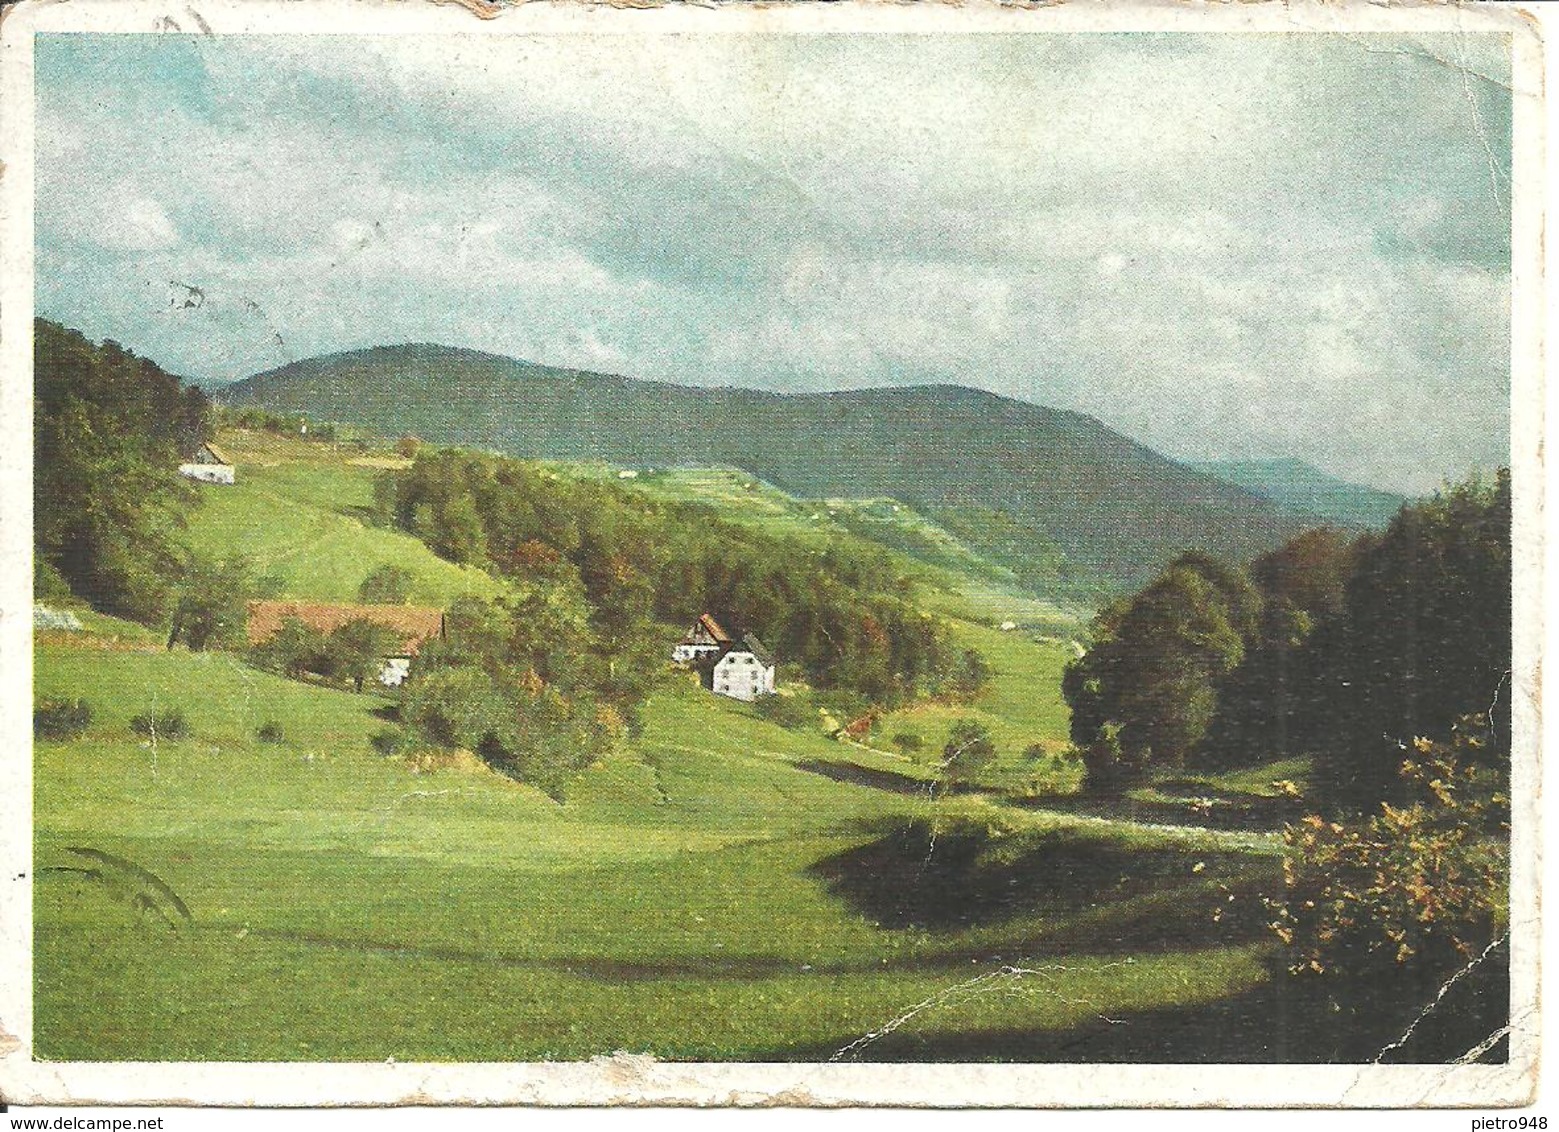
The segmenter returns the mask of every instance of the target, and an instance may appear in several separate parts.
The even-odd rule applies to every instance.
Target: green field
[[[384,726],[385,700],[277,678],[229,654],[162,650],[155,637],[98,617],[83,632],[40,635],[34,674],[39,697],[86,697],[95,715],[84,737],[35,745],[35,1050],[42,1059],[497,1060],[577,1059],[620,1050],[687,1059],[1199,1059],[1211,1048],[1176,1038],[1267,983],[1270,946],[1258,897],[1277,883],[1278,835],[1134,822],[1026,797],[1075,787],[1076,765],[1023,762],[1029,743],[1060,753],[1067,729],[1057,681],[1071,645],[960,620],[954,633],[987,654],[997,678],[975,705],[921,704],[883,720],[871,749],[827,740],[819,726],[788,731],[668,670],[646,707],[644,734],[583,774],[562,805],[461,755],[415,760],[376,755],[367,740]],[[237,437],[240,485],[206,490],[188,537],[210,551],[244,550],[292,596],[345,599],[381,560],[412,568],[419,602],[494,589],[491,578],[438,560],[410,538],[363,521],[374,469],[320,446]],[[925,784],[951,719],[980,717],[996,735],[1001,758],[978,791],[937,797]],[[183,710],[192,737],[154,743],[130,732],[129,718],[151,708]],[[921,761],[895,755],[888,739],[904,728],[924,734]],[[260,742],[258,727],[278,723],[282,742]]]
[[[391,562],[412,574],[409,599],[416,604],[442,605],[465,593],[491,597],[501,589],[490,575],[440,559],[418,541],[369,523],[373,480],[379,470],[370,459],[320,445],[280,439],[263,433],[234,430],[223,434],[224,449],[241,469],[233,486],[200,485],[201,502],[186,534],[191,548],[218,558],[240,553],[249,559],[255,576],[273,578],[287,597],[325,601],[356,601],[358,586],[374,567]]]

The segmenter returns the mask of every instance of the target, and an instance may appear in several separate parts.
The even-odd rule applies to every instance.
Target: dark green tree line
[[[617,663],[616,658],[641,655],[657,623],[679,624],[706,610],[728,625],[754,631],[819,687],[851,688],[882,704],[930,692],[971,696],[990,675],[988,665],[952,650],[944,627],[909,602],[909,585],[885,555],[777,538],[723,522],[705,507],[661,503],[611,484],[565,479],[527,462],[449,451],[420,451],[410,470],[385,473],[375,492],[384,519],[418,535],[438,553],[456,562],[484,566],[529,584],[553,582],[581,588],[595,647],[614,680],[631,680],[640,664]]]
[[[184,563],[177,539],[184,512],[196,500],[194,489],[178,477],[177,465],[211,436],[211,408],[204,394],[109,340],[96,346],[79,333],[41,319],[34,323],[34,546],[41,591],[63,584],[100,610],[147,623],[158,623],[167,611],[172,583],[181,575]]]
[[[1404,796],[1399,767],[1419,737],[1447,740],[1457,719],[1481,713],[1489,719],[1490,739],[1476,749],[1487,766],[1508,761],[1511,638],[1510,481],[1504,470],[1491,483],[1469,482],[1403,509],[1384,533],[1349,540],[1332,531],[1310,531],[1242,569],[1186,555],[1141,592],[1107,607],[1094,621],[1092,649],[1067,669],[1062,687],[1072,711],[1072,739],[1087,760],[1089,786],[1107,790],[1131,783],[1155,767],[1252,765],[1291,755],[1314,756],[1319,800],[1330,809],[1361,811]]]

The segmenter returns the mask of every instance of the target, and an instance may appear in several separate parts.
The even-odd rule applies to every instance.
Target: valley
[[[939,565],[895,549],[962,644],[983,650],[995,675],[974,704],[913,703],[884,716],[865,744],[830,740],[820,726],[782,727],[668,669],[658,674],[639,736],[583,773],[562,804],[459,753],[385,757],[370,748],[391,701],[260,672],[235,653],[170,651],[138,625],[87,612],[81,630],[38,633],[35,695],[88,699],[94,721],[80,738],[36,744],[36,984],[39,1055],[52,1059],[525,1060],[580,1058],[620,1049],[688,1059],[1107,1057],[1121,1045],[1115,1020],[1160,1012],[1190,1016],[1267,984],[1271,943],[1253,894],[1275,880],[1282,840],[1272,828],[1222,831],[1185,821],[1144,823],[1043,804],[1077,791],[1058,679],[1082,628],[1068,607],[1008,593],[998,569],[954,570],[967,551],[914,515],[903,523],[936,543]],[[388,559],[409,572],[411,601],[439,604],[502,589],[501,579],[433,556],[417,539],[367,522],[374,477],[395,455],[229,428],[219,438],[240,471],[234,487],[204,486],[184,537],[206,552],[243,552],[285,597],[349,601],[366,571]],[[815,532],[814,511],[785,495],[711,471],[649,478],[634,489],[699,499],[733,521]],[[953,720],[968,716],[989,727],[999,756],[967,791],[935,789],[941,742]],[[125,725],[148,707],[181,709],[191,736],[150,741]],[[894,504],[838,502],[828,537],[854,538],[837,513],[886,512]],[[1045,881],[1018,899],[1006,899],[1014,869]],[[1175,1051],[1150,1040],[1138,1056],[1175,1058]],[[559,466],[558,474],[604,475],[600,468]],[[996,1051],[990,1034],[1026,1034]],[[277,725],[280,742],[256,738],[264,723]],[[1239,914],[1212,917],[1236,893]],[[913,752],[894,745],[905,733],[921,739]],[[913,1018],[871,1037],[923,1001]],[[180,899],[183,916],[147,873]]]

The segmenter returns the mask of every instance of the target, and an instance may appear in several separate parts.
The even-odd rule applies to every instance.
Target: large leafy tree
[[[1314,749],[1316,737],[1308,723],[1315,718],[1319,674],[1315,653],[1307,647],[1316,630],[1333,622],[1342,612],[1346,583],[1357,559],[1358,543],[1333,529],[1321,528],[1300,535],[1283,546],[1252,561],[1248,572],[1263,597],[1261,612],[1239,667],[1220,685],[1217,713],[1196,756],[1197,762],[1218,767],[1251,765]]]
[[[1141,593],[1111,605],[1094,621],[1094,647],[1067,668],[1062,689],[1072,709],[1072,740],[1084,753],[1089,788],[1106,792],[1126,785],[1154,767],[1180,767],[1206,733],[1217,707],[1219,685],[1244,659],[1247,637],[1253,633],[1261,609],[1261,597],[1244,572],[1198,554],[1183,555]]]
[[[1477,749],[1477,757],[1490,766],[1508,761],[1512,609],[1511,538],[1511,485],[1508,471],[1500,471],[1492,483],[1476,481],[1449,488],[1428,501],[1404,508],[1382,536],[1363,545],[1347,584],[1340,614],[1313,642],[1319,683],[1304,723],[1320,758],[1319,776],[1332,808],[1370,810],[1383,800],[1400,800],[1405,789],[1397,770],[1418,737],[1447,738],[1459,717],[1481,714],[1488,716],[1489,739]]]
[[[385,626],[365,618],[358,618],[339,626],[329,635],[328,650],[334,660],[334,666],[339,676],[352,682],[357,691],[361,691],[365,681],[372,679],[381,671],[384,657],[399,650],[400,636]]]
[[[80,334],[43,319],[34,324],[34,538],[41,576],[63,579],[72,591],[103,611],[149,623],[161,620],[183,563],[176,538],[184,512],[196,497],[193,489],[177,476],[177,463],[210,436],[210,407],[203,394],[112,342],[94,345]]]
[[[252,591],[249,562],[240,555],[220,560],[193,556],[186,566],[176,590],[167,645],[170,649],[181,640],[193,651],[242,644],[246,619],[246,602]]]

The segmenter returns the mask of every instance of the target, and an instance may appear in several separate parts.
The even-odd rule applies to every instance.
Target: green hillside
[[[676,683],[654,698],[640,744],[592,770],[563,807],[466,759],[430,768],[370,753],[377,699],[283,681],[223,655],[95,650],[79,642],[38,648],[38,693],[88,697],[97,720],[82,741],[40,743],[36,749],[35,1048],[45,1059],[520,1060],[586,1057],[622,1049],[673,1058],[761,1060],[828,1056],[918,1003],[977,977],[997,981],[1007,994],[949,997],[894,1038],[930,1057],[957,1056],[958,1041],[1011,1030],[1064,1058],[1068,1041],[1093,1050],[1113,1036],[1099,1016],[1190,1009],[1261,984],[1260,932],[1249,923],[1208,933],[1196,922],[1224,884],[1245,888],[1274,872],[1274,842],[1003,810],[975,796],[938,801],[849,783],[807,768],[838,758],[839,744],[759,722],[746,709]],[[980,837],[1001,836],[1004,856],[956,865],[958,883],[1004,884],[1005,859],[1066,861],[1074,891],[1039,891],[1012,907],[977,896],[943,910],[881,873],[886,860],[912,878],[915,822],[980,814]],[[194,737],[153,747],[129,733],[124,721],[151,703],[183,707]],[[1065,975],[1006,972],[1064,953]],[[284,742],[258,743],[255,726],[281,720]],[[1096,908],[1086,894],[1109,889],[1111,904]],[[1187,944],[1164,946],[1176,921]],[[880,883],[860,891],[861,867]],[[1117,883],[1130,859],[1131,887]]]
[[[1271,502],[1162,457],[1081,414],[1059,411],[957,386],[928,386],[786,396],[747,389],[698,389],[546,367],[479,352],[410,344],[313,358],[246,379],[220,391],[221,401],[349,423],[392,436],[410,432],[433,441],[551,459],[596,460],[635,469],[693,466],[738,467],[798,498],[895,499],[923,512],[970,507],[1010,516],[1025,539],[1017,546],[1031,571],[1048,562],[1047,570],[1025,580],[1056,593],[1088,592],[1101,585],[1138,584],[1169,558],[1190,547],[1241,560],[1284,541],[1300,524]]]
[[[1313,516],[1318,521],[1350,528],[1384,528],[1407,501],[1406,497],[1337,479],[1300,460],[1289,459],[1221,461],[1190,464],[1195,469],[1257,494],[1292,512]]]
[[[885,549],[923,586],[925,603],[936,611],[960,619],[995,625],[1008,621],[1057,633],[1075,633],[1092,615],[1091,607],[1076,599],[1042,598],[1026,587],[1014,571],[956,538],[941,524],[900,501],[889,499],[798,499],[739,469],[718,467],[635,470],[597,462],[557,461],[549,464],[561,474],[611,480],[659,499],[708,505],[723,519],[770,534],[819,542],[859,540]]]
[[[218,558],[237,553],[248,557],[256,576],[270,580],[281,596],[324,601],[354,601],[363,578],[376,566],[390,562],[411,574],[410,602],[444,606],[462,593],[491,596],[502,588],[489,574],[441,560],[418,540],[370,524],[373,478],[389,460],[358,457],[326,446],[244,430],[227,430],[221,435],[223,449],[241,470],[232,486],[200,485],[200,505],[190,514],[185,539],[192,548]]]
[[[1078,1059],[1176,1055],[1166,1017],[1205,1027],[1222,1000],[1265,987],[1270,944],[1252,894],[1275,881],[1280,840],[1273,832],[1220,832],[1034,807],[1034,793],[1064,796],[1076,783],[1056,679],[1071,645],[954,621],[956,639],[987,651],[996,676],[975,705],[917,704],[886,720],[864,746],[826,739],[821,721],[787,730],[667,669],[645,707],[642,733],[584,772],[562,805],[459,752],[383,757],[369,747],[391,702],[261,673],[233,654],[163,649],[157,636],[109,617],[86,615],[84,631],[40,633],[34,654],[37,697],[86,698],[94,718],[81,738],[35,744],[35,1042],[39,1057],[72,1059],[515,1060],[586,1057],[621,1049],[671,1058],[765,1060],[880,1057]],[[411,569],[418,600],[440,601],[498,583],[428,555],[416,539],[363,522],[370,477],[391,458],[291,439],[228,432],[222,439],[238,466],[237,487],[203,489],[185,537],[205,549],[243,549],[298,597],[343,598],[380,559]],[[970,792],[938,797],[931,788],[937,747],[953,717],[980,718],[996,734],[999,757]],[[183,712],[192,736],[154,742],[129,730],[130,717],[150,710]],[[1138,1053],[1104,1017],[1141,1018],[1152,1043]],[[928,998],[937,1003],[879,1040],[860,1040]],[[890,742],[899,730],[922,733],[927,750],[906,758]],[[1236,892],[1241,912],[1209,929],[1206,915]],[[1002,994],[962,994],[971,979]],[[1032,744],[1058,757],[1026,758]]]

